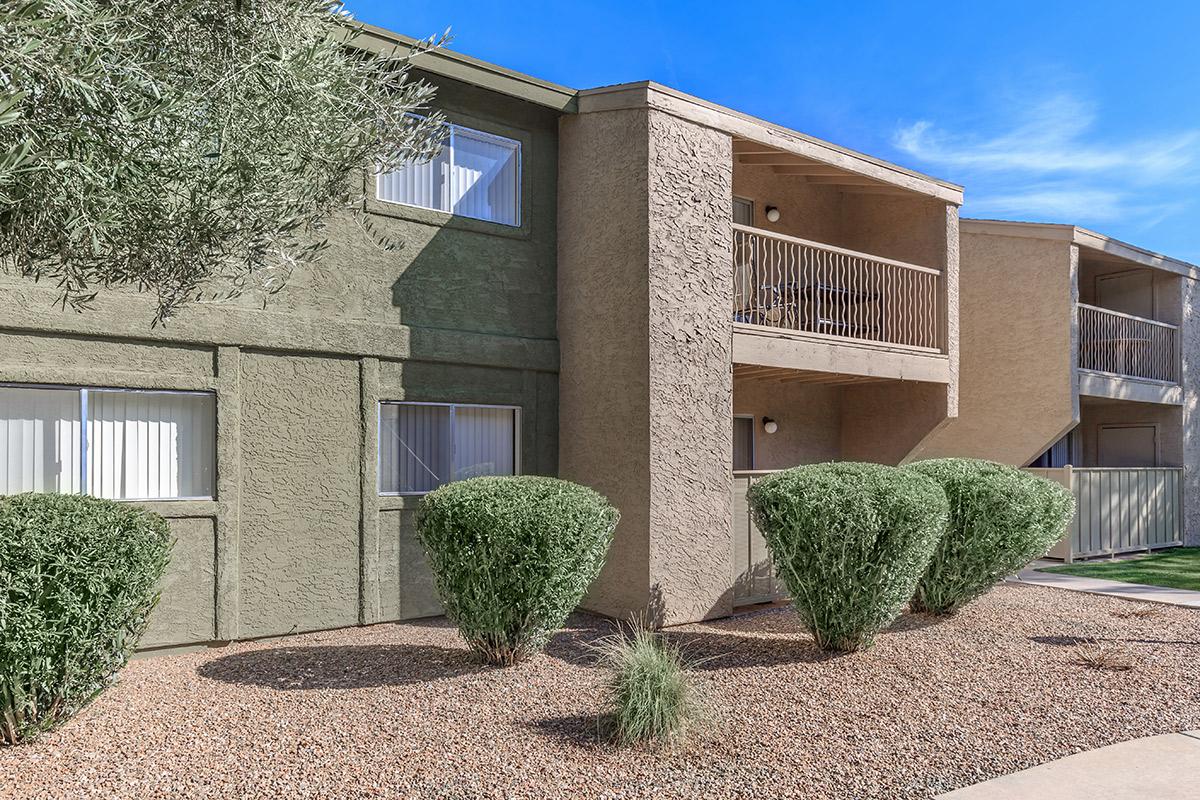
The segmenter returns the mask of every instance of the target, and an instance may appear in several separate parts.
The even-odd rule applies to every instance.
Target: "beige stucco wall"
[[[559,475],[597,488],[620,510],[622,518],[604,568],[586,600],[588,608],[620,616],[646,606],[649,601],[650,522],[649,341],[648,137],[648,117],[642,111],[616,111],[562,119],[560,130],[558,321],[561,354],[559,396],[560,428]]]
[[[897,464],[911,459],[920,445],[949,421],[948,386],[940,384],[892,381],[882,383],[845,386],[842,390],[843,415],[841,429],[841,456],[843,460]]]
[[[1089,398],[1081,398],[1080,406],[1079,439],[1082,450],[1082,461],[1074,466],[1113,466],[1109,464],[1098,463],[1098,430],[1102,425],[1157,425],[1158,466],[1183,466],[1183,454],[1182,410],[1179,406]]]
[[[732,302],[727,260],[731,245],[731,144],[728,136],[655,110],[631,109],[583,114],[562,120],[560,173],[559,334],[561,347],[560,474],[597,487],[620,507],[623,517],[610,559],[588,598],[587,607],[618,617],[649,608],[656,620],[668,624],[727,614],[731,609],[730,499],[732,428],[730,307]]]
[[[952,209],[957,220],[957,207],[944,201],[914,193],[906,195],[880,195],[843,191],[840,186],[805,183],[804,177],[775,173],[769,166],[736,164],[734,168],[733,194],[754,201],[754,226],[766,230],[942,270],[948,261],[946,227],[947,208]],[[765,210],[769,205],[780,209],[781,219],[773,223],[766,219]]]
[[[838,460],[841,452],[841,392],[840,387],[764,380],[734,380],[733,409],[736,415],[754,415],[755,469],[783,469],[798,465]],[[763,430],[762,417],[774,418],[778,425],[777,433],[768,434]]]
[[[1172,324],[1178,324],[1181,317],[1181,296],[1183,277],[1170,272],[1144,267],[1127,261],[1098,260],[1091,256],[1092,250],[1081,247],[1079,270],[1079,302],[1099,306],[1096,290],[1097,278],[1107,275],[1134,272],[1148,276],[1152,282],[1154,301],[1154,319]]]
[[[1077,422],[1078,409],[1073,387],[1074,331],[1072,321],[1075,298],[1077,249],[1067,242],[974,233],[967,222],[962,229],[959,317],[959,402],[957,419],[950,420],[922,444],[920,457],[957,456],[987,458],[1014,464],[1026,464]]]
[[[782,469],[797,465],[842,460],[896,464],[909,459],[922,440],[947,419],[947,387],[943,384],[895,381],[845,386],[782,382],[774,380],[734,380],[734,413],[755,416],[755,469]],[[773,418],[780,425],[776,434],[765,434],[761,422],[763,416]]]
[[[781,175],[772,171],[771,166],[735,164],[733,171],[733,195],[754,201],[754,226],[777,233],[836,245],[847,246],[843,243],[842,208],[843,195],[836,186],[825,186],[806,183],[802,177]],[[774,206],[780,209],[780,219],[773,223],[765,218],[767,206]]]

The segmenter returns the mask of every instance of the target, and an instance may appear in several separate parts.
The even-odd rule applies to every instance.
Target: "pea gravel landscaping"
[[[509,670],[479,667],[444,619],[352,629],[134,661],[119,683],[65,728],[31,745],[0,750],[0,798],[153,797],[815,797],[923,798],[1075,752],[1141,736],[1200,728],[1200,617],[1196,610],[1144,604],[1038,587],[1005,584],[950,619],[906,614],[866,652],[833,656],[818,652],[790,609],[776,608],[729,620],[674,628],[669,634],[702,663],[696,670],[710,705],[707,723],[685,744],[670,750],[615,750],[596,739],[600,676],[586,643],[611,629],[604,620],[577,614],[544,654]],[[1077,662],[1077,647],[1090,638],[1133,665],[1130,671],[1101,671]]]

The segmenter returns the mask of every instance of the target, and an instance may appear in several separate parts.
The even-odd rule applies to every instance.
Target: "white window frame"
[[[459,408],[480,408],[513,410],[513,475],[521,475],[521,458],[522,410],[520,406],[499,404],[431,402],[412,401],[380,400],[377,409],[377,434],[376,445],[377,455],[376,462],[377,470],[376,481],[378,497],[394,497],[423,496],[434,490],[424,491],[384,491],[381,485],[382,473],[381,467],[382,449],[379,444],[383,435],[382,424],[382,408],[387,405],[406,406],[431,406],[449,409],[449,434],[452,443],[454,438],[455,410]],[[454,467],[454,454],[452,449],[451,454],[451,471]],[[456,481],[449,481],[442,486]]]
[[[79,392],[80,402],[80,446],[79,451],[81,495],[92,496],[87,490],[88,482],[88,453],[89,447],[88,424],[88,393],[101,391],[144,394],[197,395],[213,397],[215,403],[216,393],[212,391],[196,390],[146,389],[107,386],[4,382],[0,381],[0,387],[30,389],[69,391]],[[214,494],[206,496],[186,496],[167,498],[112,498],[114,502],[144,503],[202,501],[215,501],[215,492],[218,480],[216,457],[217,444],[216,439],[218,431],[214,412],[213,473],[212,483]]]
[[[449,206],[450,189],[449,184],[443,185],[441,195],[441,207],[437,208],[387,199],[382,196],[382,176],[387,173],[382,170],[376,170],[376,198],[379,202],[411,208],[418,208],[504,226],[518,228],[522,226],[523,210],[522,206],[523,194],[523,144],[520,140],[454,123],[447,122],[448,135],[443,146],[448,152],[448,165],[453,175],[455,151],[454,143],[456,131],[462,130],[502,145],[512,145],[515,152],[516,166],[515,196],[514,200],[515,222],[506,222],[463,214],[459,214]],[[418,115],[412,114],[413,117],[422,118]]]

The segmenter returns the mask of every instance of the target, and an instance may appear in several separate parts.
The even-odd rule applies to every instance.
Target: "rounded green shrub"
[[[130,657],[158,599],[157,585],[169,561],[172,539],[164,519],[131,505],[79,495],[22,494],[0,498],[0,742],[8,745],[26,741],[70,718],[108,685]]]
[[[913,610],[944,614],[952,613],[993,587],[998,581],[1046,553],[1062,537],[1075,509],[1075,501],[1068,489],[1019,469],[988,461],[968,459],[937,459],[913,463],[905,469],[930,477],[941,485],[949,501],[950,515],[947,529],[918,585],[912,601]]]
[[[539,651],[578,604],[602,567],[620,514],[601,495],[586,487],[553,478],[529,476],[479,477],[448,484],[423,497],[417,516],[417,531],[426,551],[445,612],[458,627],[468,646],[490,664],[512,665]]]
[[[769,475],[751,486],[748,497],[756,525],[764,535],[777,573],[790,593],[797,612],[823,650],[853,651],[870,645],[876,633],[894,621],[911,595],[946,527],[947,499],[935,481],[917,472],[875,464],[829,463],[794,468]]]

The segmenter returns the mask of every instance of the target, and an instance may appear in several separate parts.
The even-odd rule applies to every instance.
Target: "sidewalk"
[[[1120,582],[1086,577],[1036,571],[1037,566],[1058,566],[1059,562],[1037,561],[1016,575],[1006,579],[1012,582],[1051,587],[1146,602],[1162,603],[1189,607],[1200,608],[1200,592],[1187,590]]]
[[[937,800],[1100,800],[1193,800],[1200,796],[1200,730],[1137,739],[1073,755],[1025,770],[941,795]]]

